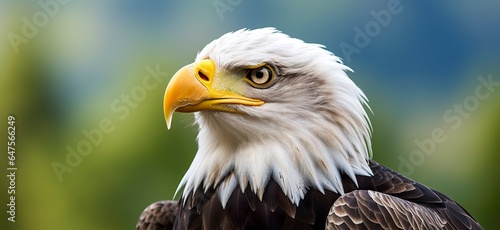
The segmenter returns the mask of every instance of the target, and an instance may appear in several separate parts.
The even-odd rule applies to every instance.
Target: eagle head
[[[198,142],[199,148],[190,167],[181,181],[177,191],[184,187],[183,198],[200,188],[206,189],[215,188],[223,207],[234,189],[246,190],[247,186],[261,198],[270,179],[276,181],[291,202],[298,205],[308,189],[314,188],[322,192],[328,190],[343,194],[341,174],[347,175],[356,183],[356,175],[372,175],[368,163],[371,153],[370,139],[371,127],[365,110],[367,100],[364,94],[348,77],[345,71],[350,69],[337,57],[320,45],[307,43],[284,34],[271,27],[252,30],[244,29],[228,33],[211,42],[198,53],[194,62],[180,69],[172,78],[167,87],[164,100],[165,117],[169,128],[174,111],[195,113],[195,122],[199,127]]]

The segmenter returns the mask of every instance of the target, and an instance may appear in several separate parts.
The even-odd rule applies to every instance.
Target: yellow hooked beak
[[[213,61],[208,59],[195,62],[180,69],[171,79],[167,87],[164,98],[164,113],[168,129],[170,129],[171,122],[174,111],[183,112],[192,112],[204,110],[213,110],[231,112],[238,112],[232,108],[225,105],[229,104],[238,104],[250,106],[258,106],[264,104],[264,101],[245,97],[228,89],[224,89],[216,84],[214,84],[214,78],[222,76],[216,76],[216,67]]]

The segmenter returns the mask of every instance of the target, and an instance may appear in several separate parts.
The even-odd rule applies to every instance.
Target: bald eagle
[[[443,194],[403,176],[371,160],[371,126],[365,108],[369,108],[364,94],[345,73],[351,70],[337,57],[320,45],[307,43],[271,28],[251,30],[244,29],[228,33],[213,41],[199,52],[194,62],[180,69],[169,82],[164,96],[164,111],[168,129],[174,112],[194,112],[195,122],[199,127],[198,142],[199,148],[189,168],[182,179],[176,193],[182,190],[179,201],[161,201],[146,207],[138,222],[136,229],[482,229],[475,219],[457,203]]]

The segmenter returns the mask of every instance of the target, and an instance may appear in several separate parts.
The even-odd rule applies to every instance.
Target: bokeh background
[[[172,129],[167,132],[162,111],[163,93],[170,77],[181,67],[193,61],[196,53],[212,40],[227,32],[243,28],[275,27],[294,37],[310,42],[323,44],[347,63],[355,72],[349,75],[368,96],[372,110],[374,159],[452,197],[468,210],[487,230],[498,227],[500,140],[500,86],[494,86],[486,99],[474,101],[475,89],[480,85],[479,76],[500,83],[500,3],[495,1],[425,1],[389,0],[366,3],[342,1],[251,1],[247,0],[169,1],[150,0],[138,1],[13,1],[3,0],[0,6],[0,113],[1,173],[7,175],[7,115],[16,116],[17,164],[16,223],[7,222],[7,179],[1,175],[0,198],[0,229],[133,229],[139,215],[146,206],[154,201],[172,198],[177,185],[196,152],[196,127],[191,126],[192,115],[175,114]],[[447,140],[436,143],[432,153],[421,158],[411,153],[419,149],[415,142],[432,138],[432,131],[441,128]],[[365,25],[379,24],[378,32],[373,26],[369,42],[349,56],[340,47],[344,43],[355,47],[356,27],[365,32]],[[371,13],[398,9],[382,27]],[[71,158],[72,166],[67,164],[68,148],[84,151],[86,155],[80,158]],[[54,161],[70,168],[59,179],[53,168]],[[157,80],[148,79],[148,66],[159,73]],[[462,115],[453,109],[465,102],[470,103]],[[80,144],[90,140],[83,133],[94,133],[95,144],[88,145]],[[106,133],[95,134],[104,120]],[[444,118],[444,114],[454,117],[453,122]],[[44,7],[40,2],[58,3]],[[29,25],[35,21],[36,33]]]

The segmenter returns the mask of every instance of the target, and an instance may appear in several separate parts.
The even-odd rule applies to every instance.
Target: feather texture
[[[177,192],[184,188],[183,198],[197,190],[200,185],[205,189],[217,187],[228,172],[244,192],[247,186],[261,199],[268,182],[274,180],[293,204],[297,205],[304,197],[307,190],[312,187],[320,191],[328,190],[344,194],[340,175],[345,172],[356,184],[356,175],[372,175],[367,163],[371,153],[370,138],[371,127],[365,110],[366,98],[362,91],[349,79],[344,71],[351,70],[342,64],[339,58],[324,49],[321,45],[306,43],[301,40],[290,37],[272,28],[266,28],[255,30],[241,30],[224,35],[207,45],[197,56],[196,60],[209,59],[213,60],[217,67],[217,76],[234,77],[245,67],[265,64],[275,68],[276,80],[271,88],[257,89],[249,86],[243,90],[245,96],[265,101],[264,105],[254,107],[230,104],[242,114],[213,111],[201,111],[195,113],[195,120],[199,128],[198,140],[199,148],[191,165],[180,183]],[[216,191],[224,206],[233,187]]]
[[[178,205],[177,201],[160,201],[152,204],[147,207],[143,212],[140,217],[136,226],[136,230],[153,230],[172,229],[176,218],[178,215]]]
[[[214,61],[216,71],[212,79],[214,85],[224,85],[224,89],[233,90],[245,97],[258,99],[266,103],[259,106],[246,106],[239,104],[225,104],[233,113],[218,111],[200,111],[195,113],[195,122],[199,127],[198,142],[199,148],[188,170],[182,179],[176,192],[182,192],[179,202],[161,203],[145,210],[138,223],[138,229],[147,229],[151,226],[170,226],[174,229],[326,229],[469,229],[481,229],[480,225],[458,204],[446,196],[380,165],[371,160],[371,126],[365,109],[367,100],[363,93],[345,73],[351,69],[342,64],[340,59],[320,45],[307,43],[288,36],[272,28],[241,30],[226,34],[210,43],[197,54],[196,61],[208,59]],[[265,65],[272,69],[276,76],[268,87],[255,87],[245,81],[245,69]],[[170,203],[175,209],[163,209]]]
[[[345,174],[341,176],[346,194],[342,195],[329,191],[321,192],[315,189],[309,189],[297,207],[286,197],[277,183],[273,180],[269,181],[262,200],[247,187],[245,191],[235,188],[224,209],[216,194],[217,187],[206,192],[199,188],[193,195],[187,196],[187,200],[179,202],[179,210],[175,217],[175,224],[172,226],[172,218],[156,218],[172,215],[170,209],[146,209],[138,223],[138,229],[157,229],[146,227],[153,225],[146,219],[165,220],[166,224],[160,223],[155,226],[171,226],[173,227],[160,229],[333,229],[483,229],[462,207],[446,196],[423,185],[413,181],[371,160],[370,166],[374,176],[357,176],[358,186]]]

